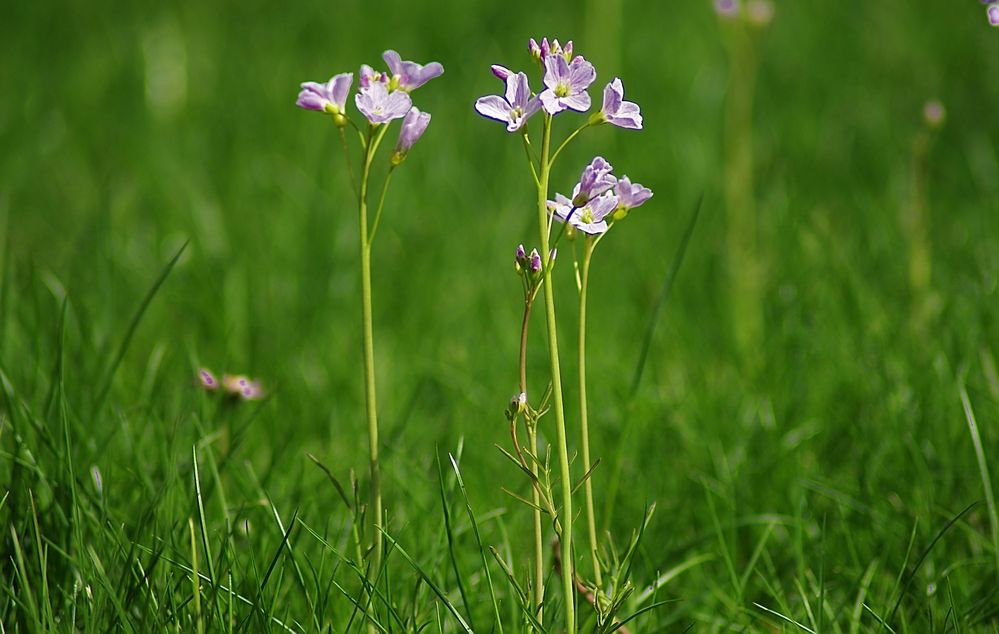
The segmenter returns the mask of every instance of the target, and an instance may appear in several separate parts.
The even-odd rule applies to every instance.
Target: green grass
[[[314,3],[241,3],[11,3],[0,22],[0,483],[0,627],[5,631],[333,631],[525,632],[518,594],[526,590],[533,537],[530,510],[500,488],[530,497],[525,478],[493,445],[510,445],[503,409],[516,389],[520,296],[511,261],[517,242],[533,243],[536,210],[520,144],[471,110],[474,98],[497,90],[489,63],[527,68],[527,37],[572,37],[605,81],[619,74],[647,119],[643,133],[598,129],[566,151],[552,178],[565,191],[596,152],[657,193],[601,247],[590,276],[588,371],[597,521],[609,528],[619,561],[653,501],[657,507],[630,561],[628,614],[665,601],[626,625],[634,632],[999,632],[999,561],[993,494],[999,438],[999,38],[978,2],[782,2],[761,46],[753,116],[757,242],[764,272],[764,338],[748,352],[735,341],[726,255],[723,120],[729,62],[710,3],[556,2],[518,10],[511,5]],[[363,511],[367,457],[363,403],[355,213],[336,135],[326,119],[294,108],[298,83],[375,62],[387,47],[415,60],[440,60],[447,72],[417,93],[434,122],[393,180],[374,253],[374,309],[388,553],[372,587],[357,558],[350,517]],[[928,299],[910,293],[905,214],[914,197],[912,154],[925,100],[937,97],[949,113],[927,156],[926,183],[932,274]],[[265,401],[228,407],[193,387],[199,366],[261,377],[270,395]],[[563,346],[576,329],[571,265],[556,269]],[[543,316],[536,314],[529,366],[535,393],[544,390]],[[660,295],[700,197],[701,213],[662,309]],[[559,632],[563,600],[552,568],[544,628]],[[579,447],[574,383],[566,378],[570,447]],[[575,377],[574,353],[563,348],[564,377]],[[610,509],[604,506],[615,477],[622,483]],[[573,128],[556,118],[557,137]],[[555,437],[547,416],[541,436]]]

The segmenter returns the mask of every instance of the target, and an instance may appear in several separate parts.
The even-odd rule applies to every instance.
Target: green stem
[[[370,245],[373,241],[379,225],[385,200],[391,177],[394,171],[394,166],[390,166],[385,178],[381,192],[377,209],[368,239]]]
[[[563,587],[566,623],[566,633],[576,634],[575,611],[574,576],[572,552],[572,529],[573,515],[571,494],[572,486],[567,445],[563,397],[557,337],[557,330],[552,279],[552,263],[549,250],[549,225],[547,205],[550,165],[551,125],[552,117],[546,114],[544,120],[544,133],[541,154],[538,194],[539,234],[544,267],[543,282],[550,363],[551,368],[553,404],[556,418],[556,437],[560,470],[563,511],[561,520],[562,532],[560,537]]]
[[[587,395],[586,390],[586,316],[588,277],[591,258],[596,242],[588,235],[585,244],[580,275],[579,299],[578,361],[581,435],[582,439],[582,456],[584,473],[589,474],[591,467],[589,444]],[[602,575],[597,550],[597,539],[592,487],[592,473],[585,478],[584,486],[590,551],[592,559],[595,583],[598,588],[602,588]]]
[[[552,165],[563,150],[576,136],[584,130],[592,125],[589,121],[587,121],[569,135],[560,145],[552,155],[549,161],[549,167]]]
[[[544,585],[545,573],[544,568],[543,531],[540,492],[537,485],[539,473],[537,457],[537,421],[529,420],[528,426],[529,442],[529,449],[532,459],[529,467],[533,477],[532,486],[532,495],[534,504],[533,517],[534,549],[534,576],[535,616],[538,622],[543,622]],[[521,331],[519,366],[519,385],[521,394],[526,395],[527,391],[526,364],[528,334],[531,311],[536,294],[536,288],[525,288],[525,300]]]
[[[372,314],[371,264],[370,260],[371,246],[368,234],[367,203],[367,191],[372,159],[379,141],[384,134],[384,128],[372,143],[373,130],[369,131],[360,183],[359,206],[359,238],[361,262],[363,351],[366,408],[368,431],[370,466],[370,505],[373,512],[373,562],[370,568],[376,574],[380,567],[382,547],[382,510],[378,453],[378,432],[373,339]]]
[[[352,190],[354,193],[355,197],[359,198],[358,185],[351,161],[344,128],[341,125],[338,130],[344,155],[345,164],[347,169]]]

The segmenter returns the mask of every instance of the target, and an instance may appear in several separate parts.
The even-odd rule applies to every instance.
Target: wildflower
[[[429,113],[422,112],[414,106],[409,111],[403,119],[398,140],[393,153],[390,158],[392,165],[396,166],[402,163],[411,148],[421,137],[427,128],[429,124],[431,117]]]
[[[250,379],[243,375],[223,375],[222,386],[228,395],[240,398],[244,400],[258,400],[264,397],[264,393],[260,385],[259,381]]]
[[[714,5],[715,10],[719,17],[723,19],[734,19],[739,13],[740,7],[739,0],[715,0]]]
[[[620,220],[624,218],[630,210],[639,206],[652,197],[653,193],[650,189],[636,183],[634,185],[626,175],[617,181],[614,192],[618,200],[618,206],[613,215],[614,220]]]
[[[989,22],[992,26],[999,26],[999,4],[991,4],[987,10],[987,14]]]
[[[749,20],[752,25],[759,27],[764,27],[770,24],[774,15],[774,7],[770,0],[750,0],[747,6]]]
[[[927,125],[932,128],[939,128],[943,123],[946,117],[946,111],[942,103],[938,100],[934,99],[925,104],[923,110],[923,118]]]
[[[362,88],[355,97],[355,103],[358,109],[368,119],[371,124],[376,125],[387,123],[395,119],[405,117],[412,105],[411,99],[405,91],[394,91],[390,93],[385,84],[380,81],[376,81]]]
[[[403,61],[398,53],[393,50],[386,50],[382,55],[392,74],[390,81],[390,87],[399,89],[406,92],[410,92],[421,86],[430,80],[439,76],[444,72],[443,66],[437,62],[431,62],[425,66],[411,61]]]
[[[218,381],[211,371],[205,368],[201,368],[198,372],[198,379],[201,387],[208,391],[216,391],[219,387],[219,383]]]
[[[337,125],[346,125],[345,104],[353,79],[353,73],[342,73],[332,77],[327,84],[312,82],[302,83],[296,104],[302,108],[328,113],[333,115]]]
[[[635,102],[624,101],[624,91],[622,82],[618,77],[604,87],[603,96],[603,104],[600,112],[592,116],[593,123],[600,123],[607,122],[619,127],[629,129],[643,129],[643,120],[639,107]]]
[[[606,232],[609,226],[604,219],[618,208],[618,197],[608,192],[592,199],[580,207],[575,206],[568,198],[561,194],[556,194],[556,201],[548,201],[548,207],[559,222],[568,222],[572,227],[589,235],[598,235]]]
[[[592,64],[578,56],[569,63],[562,54],[552,54],[544,58],[545,70],[544,83],[547,88],[539,96],[545,111],[552,115],[556,114],[568,108],[576,111],[583,112],[589,109],[591,102],[590,97],[586,90],[596,78],[596,72]]]
[[[611,173],[614,167],[601,157],[597,156],[584,168],[579,182],[573,190],[572,204],[577,207],[581,207],[593,198],[611,189],[616,185],[618,179]]]
[[[506,78],[506,87],[505,98],[497,95],[490,95],[479,98],[475,104],[475,108],[478,113],[488,118],[507,123],[507,131],[512,132],[519,130],[533,114],[539,110],[540,104],[538,97],[532,97],[527,75],[521,72]]]

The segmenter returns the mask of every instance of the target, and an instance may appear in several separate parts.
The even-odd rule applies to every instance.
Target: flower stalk
[[[602,587],[602,576],[598,553],[596,527],[592,487],[590,445],[589,441],[586,366],[586,321],[587,293],[591,255],[598,239],[588,235],[585,240],[579,280],[578,360],[581,438],[583,466],[585,476],[584,489],[590,553],[592,558],[594,581],[598,589]]]
[[[553,408],[555,413],[557,452],[559,464],[563,508],[560,520],[562,530],[560,538],[563,589],[565,601],[566,632],[575,634],[574,570],[572,554],[572,526],[573,522],[571,473],[569,465],[564,408],[557,334],[557,327],[552,279],[552,262],[549,245],[549,215],[547,206],[549,181],[552,116],[545,113],[538,183],[538,212],[541,253],[544,259],[543,274],[543,287],[552,387]]]

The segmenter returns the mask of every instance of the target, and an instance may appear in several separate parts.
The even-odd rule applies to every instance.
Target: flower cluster
[[[220,382],[210,370],[203,368],[198,371],[197,377],[200,388],[210,392],[221,392],[230,398],[236,398],[246,401],[261,400],[265,395],[264,390],[258,380],[249,378],[244,375],[236,375],[224,374]]]
[[[495,65],[491,67],[493,74],[505,83],[504,95],[490,95],[479,98],[475,103],[475,110],[483,116],[505,123],[509,132],[521,130],[532,115],[542,110],[550,116],[566,111],[587,112],[591,106],[591,97],[587,91],[596,78],[596,71],[593,65],[580,55],[574,55],[571,40],[563,48],[557,40],[542,39],[540,44],[532,38],[529,45],[529,53],[540,65],[544,89],[537,94],[532,91],[527,74],[513,71],[503,66]],[[604,87],[601,110],[592,115],[589,124],[610,123],[621,128],[642,129],[643,121],[638,105],[624,100],[624,88],[620,78],[615,78]]]
[[[386,50],[382,56],[389,70],[384,72],[374,70],[370,65],[361,65],[359,72],[359,89],[354,98],[355,105],[373,128],[403,118],[402,128],[391,159],[398,166],[429,125],[431,115],[421,111],[413,105],[410,93],[424,84],[443,73],[443,66],[435,61],[424,66],[411,61],[404,61],[395,50]],[[341,128],[352,123],[347,115],[346,104],[354,76],[353,72],[334,75],[327,83],[308,82],[302,83],[296,104],[302,108],[331,114],[336,125]]]
[[[579,181],[574,187],[571,199],[557,192],[554,201],[548,200],[548,207],[556,220],[563,223],[568,222],[570,226],[588,235],[597,235],[605,233],[610,226],[606,219],[617,220],[623,219],[630,210],[641,205],[653,195],[651,190],[639,184],[631,182],[627,175],[619,179],[613,175],[611,166],[604,158],[597,156],[583,171]]]

